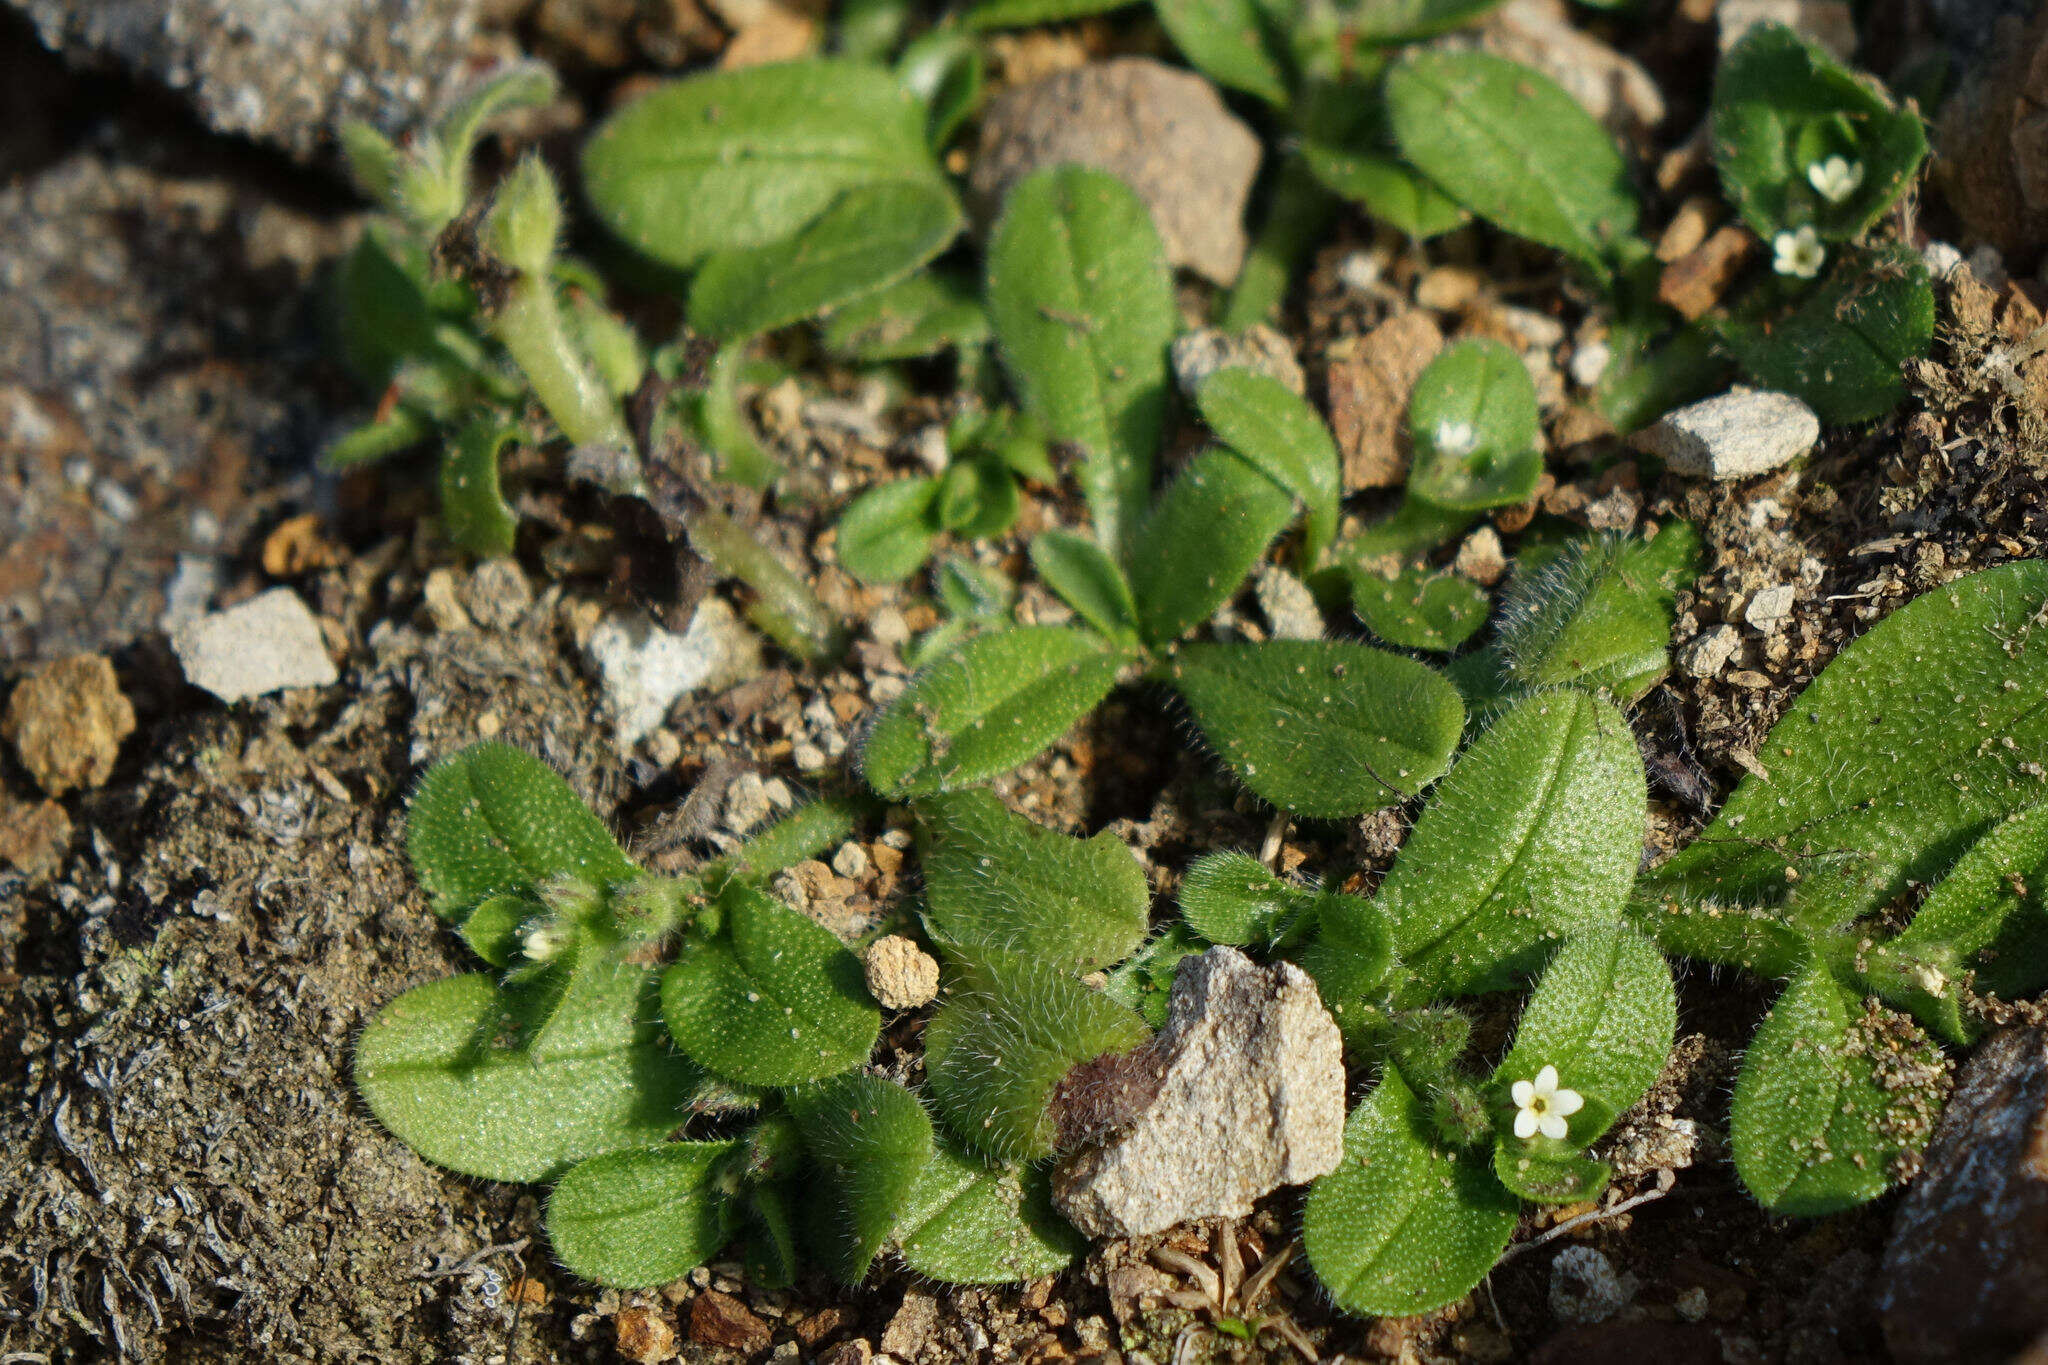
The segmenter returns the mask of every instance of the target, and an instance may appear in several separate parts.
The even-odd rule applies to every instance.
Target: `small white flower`
[[[1802,226],[1795,231],[1782,232],[1776,235],[1773,242],[1775,271],[1780,274],[1794,276],[1801,279],[1814,279],[1825,261],[1826,252],[1812,226]]]
[[[1858,189],[1863,181],[1864,171],[1860,163],[1849,161],[1838,155],[1810,164],[1807,169],[1807,178],[1817,192],[1831,203],[1841,204]]]
[[[1584,1098],[1574,1090],[1559,1088],[1559,1074],[1553,1065],[1544,1065],[1533,1081],[1521,1080],[1513,1083],[1510,1094],[1518,1109],[1512,1130],[1518,1139],[1528,1140],[1539,1133],[1554,1140],[1564,1140],[1568,1130],[1566,1118],[1583,1108]]]
[[[1456,457],[1468,454],[1477,446],[1478,434],[1472,422],[1446,421],[1439,424],[1435,433],[1435,445],[1441,454]]]
[[[531,926],[524,931],[521,941],[522,952],[530,961],[545,962],[554,958],[567,946],[570,935],[566,926],[554,921],[548,921]]]

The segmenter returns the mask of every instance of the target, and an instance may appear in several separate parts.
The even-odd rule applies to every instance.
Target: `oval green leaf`
[[[860,759],[865,778],[878,793],[891,797],[923,795],[983,781],[1027,761],[1063,735],[1107,694],[1126,658],[1089,633],[1064,626],[1023,627],[977,636],[915,675],[907,689],[877,716],[863,744]]]
[[[1440,674],[1417,662],[1389,652],[1347,642],[1271,641],[1261,644],[1191,644],[1167,666],[1166,679],[1184,696],[1205,736],[1246,786],[1273,805],[1309,818],[1339,818],[1404,802],[1444,773],[1463,724],[1464,710],[1455,688]]]
[[[732,1234],[729,1193],[717,1185],[718,1170],[740,1146],[734,1141],[668,1143],[641,1150],[615,1152],[579,1163],[564,1176],[548,1197],[545,1225],[556,1255],[569,1270],[585,1279],[616,1288],[639,1288],[671,1283],[713,1258]]]
[[[896,1229],[898,1216],[933,1156],[933,1126],[921,1103],[906,1088],[882,1077],[861,1074],[842,1076],[791,1091],[786,1098],[808,1150],[821,1169],[837,1204],[828,1225],[833,1237],[825,1250],[828,1269],[846,1283],[859,1283],[878,1251]]]
[[[1458,649],[1486,623],[1490,602],[1486,590],[1456,574],[1410,569],[1390,579],[1363,570],[1350,573],[1354,610],[1378,638],[1395,647],[1446,653]]]
[[[967,349],[989,340],[990,326],[973,283],[953,272],[937,270],[917,272],[898,282],[835,308],[823,322],[822,336],[826,349],[843,358],[865,364],[929,356],[949,347]]]
[[[867,1060],[879,1031],[879,1010],[867,993],[861,963],[824,928],[746,884],[733,881],[719,896],[725,924],[717,937],[688,937],[661,983],[661,1011],[671,1033],[690,1058],[719,1075],[746,1085],[787,1085],[848,1071]]]
[[[1559,938],[1617,920],[1635,879],[1647,823],[1646,778],[1634,736],[1617,708],[1586,693],[1564,690],[1534,694],[1512,705],[1461,757],[1404,844],[1375,901],[1392,926],[1397,956],[1437,995],[1472,994],[1507,988],[1528,977]]]
[[[1144,639],[1161,649],[1204,624],[1233,596],[1293,515],[1294,500],[1277,484],[1232,451],[1214,447],[1198,454],[1182,468],[1132,538],[1126,561]]]
[[[865,490],[848,505],[838,524],[837,551],[841,565],[856,578],[871,584],[895,583],[915,572],[929,557],[937,532],[933,512],[938,489],[937,480],[921,476],[894,480]]]
[[[906,1197],[898,1221],[900,1251],[906,1265],[915,1272],[949,1283],[1000,1284],[1035,1278],[1061,1270],[1086,1249],[1086,1242],[1053,1210],[1047,1173],[1032,1167],[989,1166],[941,1133],[930,1160]]]
[[[1543,465],[1535,387],[1521,358],[1499,341],[1473,338],[1447,346],[1419,376],[1411,396],[1408,418],[1414,461],[1406,484],[1410,495],[1451,511],[1476,511],[1520,503],[1532,496]]]
[[[849,61],[811,60],[714,72],[664,84],[610,116],[584,146],[581,165],[588,198],[607,227],[643,252],[669,265],[689,269],[712,253],[761,246],[793,236],[852,188],[892,181],[940,182],[940,174],[925,139],[925,108],[884,68]]]
[[[916,803],[927,841],[920,860],[926,883],[925,921],[938,941],[975,949],[995,948],[1036,957],[1077,974],[1114,964],[1133,953],[1146,937],[1150,896],[1143,870],[1127,845],[1106,831],[1084,840],[1048,830],[1008,810],[996,796],[982,789],[933,795]]]
[[[1142,201],[1118,179],[1100,170],[1068,165],[1036,172],[1013,187],[988,245],[987,307],[1004,364],[1028,411],[1038,418],[1051,438],[1077,445],[1083,458],[1077,476],[1104,544],[1115,544],[1145,505],[1165,415],[1168,389],[1167,347],[1178,327],[1171,276],[1157,231]]]
[[[1202,383],[1195,399],[1204,422],[1238,455],[1303,502],[1306,509],[1302,563],[1313,567],[1336,533],[1341,495],[1341,460],[1329,429],[1307,401],[1273,378],[1238,366],[1219,370]]]
[[[1525,688],[1571,685],[1609,694],[1624,705],[1639,699],[1669,671],[1669,649],[1677,591],[1699,572],[1697,535],[1687,523],[1671,522],[1649,541],[1596,536],[1574,542],[1561,554],[1532,574],[1518,574],[1508,591],[1500,617],[1498,648],[1508,684]]]
[[[1089,624],[1111,640],[1134,648],[1138,641],[1138,611],[1129,581],[1113,559],[1095,542],[1072,532],[1053,530],[1042,533],[1031,542],[1029,554],[1043,582]]]

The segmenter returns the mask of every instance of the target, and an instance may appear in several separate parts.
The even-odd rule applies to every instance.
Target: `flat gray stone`
[[[190,619],[173,632],[169,641],[188,681],[229,703],[294,687],[323,686],[335,683],[339,674],[327,652],[317,619],[293,590],[279,586],[234,607]]]
[[[687,631],[680,634],[666,629],[641,612],[615,614],[598,623],[585,648],[603,693],[605,710],[620,749],[628,749],[662,723],[673,704],[690,692],[719,690],[758,675],[762,667],[760,642],[721,598],[707,596],[699,605]]]
[[[1213,86],[1196,74],[1146,58],[1129,57],[1072,68],[996,94],[984,113],[978,153],[969,174],[977,216],[992,222],[1010,186],[1041,168],[1073,163],[1109,171],[1124,181],[1147,205],[1171,263],[1189,268],[1223,286],[1234,283],[1248,245],[1243,213],[1260,158],[1260,143],[1250,129],[1226,109]]]
[[[44,44],[80,63],[106,63],[184,94],[205,123],[216,131],[272,142],[299,157],[311,157],[344,119],[362,119],[392,133],[421,123],[465,76],[464,61],[476,26],[477,0],[6,0],[29,17]]]
[[[1728,393],[1673,410],[1635,438],[1642,448],[1662,457],[1675,473],[1721,481],[1737,480],[1771,472],[1810,450],[1819,438],[1821,424],[1813,410],[1797,397],[1787,394],[1737,387]]]
[[[1054,1203],[1075,1226],[1090,1237],[1143,1236],[1194,1218],[1247,1216],[1258,1198],[1282,1185],[1304,1183],[1334,1170],[1341,1159],[1345,1088],[1340,1035],[1311,978],[1289,962],[1262,969],[1234,947],[1220,946],[1181,963],[1165,1028],[1131,1060],[1149,1063],[1159,1089],[1111,1141],[1079,1152],[1054,1174]]]
[[[1238,333],[1212,327],[1197,328],[1175,339],[1169,352],[1177,384],[1185,396],[1192,401],[1204,381],[1218,370],[1235,367],[1246,368],[1276,380],[1297,395],[1306,395],[1306,378],[1289,339],[1266,324],[1256,324]]]

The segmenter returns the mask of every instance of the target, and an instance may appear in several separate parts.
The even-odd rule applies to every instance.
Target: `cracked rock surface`
[[[1143,1051],[1160,1080],[1156,1096],[1117,1138],[1079,1153],[1054,1176],[1055,1203],[1075,1226],[1091,1237],[1147,1235],[1195,1218],[1247,1216],[1257,1198],[1282,1185],[1308,1182],[1334,1169],[1341,1158],[1345,1094],[1340,1035],[1311,978],[1289,962],[1262,969],[1234,947],[1220,946],[1181,965],[1166,1026]]]

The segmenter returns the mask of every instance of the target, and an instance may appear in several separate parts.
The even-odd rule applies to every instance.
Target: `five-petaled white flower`
[[[1566,1118],[1583,1108],[1584,1101],[1579,1092],[1559,1087],[1559,1074],[1554,1066],[1545,1064],[1533,1081],[1518,1080],[1511,1086],[1511,1096],[1518,1109],[1512,1130],[1518,1139],[1528,1140],[1539,1133],[1554,1140],[1564,1140],[1568,1130]]]
[[[1818,274],[1826,256],[1826,251],[1812,226],[1800,226],[1796,231],[1781,232],[1773,239],[1774,268],[1777,273],[1811,280]]]
[[[1807,178],[1817,192],[1831,203],[1842,203],[1859,188],[1863,180],[1864,170],[1860,163],[1849,161],[1836,154],[1807,166]]]
[[[1435,434],[1435,445],[1440,453],[1454,457],[1467,455],[1477,446],[1478,434],[1472,422],[1456,421],[1444,421],[1438,425]]]

